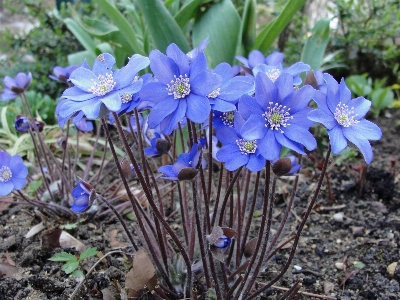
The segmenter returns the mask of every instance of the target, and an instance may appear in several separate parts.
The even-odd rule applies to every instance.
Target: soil
[[[359,173],[356,169],[361,160],[345,161],[338,165],[332,164],[329,174],[332,196],[329,200],[329,189],[325,181],[317,202],[304,230],[293,262],[286,275],[272,288],[262,295],[261,299],[275,299],[282,293],[278,287],[288,288],[299,279],[303,279],[300,291],[318,295],[319,297],[303,294],[303,299],[380,299],[400,299],[400,266],[395,267],[399,259],[400,197],[399,189],[400,167],[400,153],[399,126],[394,125],[400,118],[400,110],[389,110],[375,122],[382,128],[383,136],[381,140],[373,143],[375,158],[367,170],[362,190],[359,189]],[[32,207],[13,204],[0,210],[0,260],[16,266],[18,273],[0,278],[0,300],[17,299],[46,299],[57,300],[68,299],[79,281],[61,270],[62,263],[47,260],[53,255],[62,251],[77,253],[75,248],[50,247],[44,239],[48,233],[65,221],[46,218]],[[124,285],[125,277],[131,265],[127,256],[117,253],[105,258],[88,277],[76,299],[124,299],[121,289]],[[96,217],[81,224],[77,229],[66,230],[87,247],[95,247],[104,254],[115,248],[121,248],[128,252],[132,250],[127,244],[127,240],[120,224],[113,220]],[[304,212],[316,181],[313,175],[313,167],[305,168],[300,179],[300,187],[295,198],[291,216],[285,229],[287,238],[299,223],[299,218]],[[260,286],[278,273],[281,267],[288,258],[290,249],[280,249],[265,266],[259,278]],[[283,180],[279,186],[275,208],[275,219],[280,222],[279,212],[285,211],[286,203],[280,195],[289,182]],[[25,238],[28,231],[43,220],[45,229],[29,238]],[[98,260],[95,256],[84,261],[82,267],[86,272]],[[312,160],[305,160],[305,165],[310,164]],[[181,224],[174,224],[179,228]]]

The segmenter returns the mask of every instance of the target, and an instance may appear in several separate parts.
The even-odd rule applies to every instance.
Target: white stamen
[[[359,121],[353,119],[358,115],[354,113],[354,107],[350,108],[346,105],[339,102],[335,110],[334,116],[338,123],[344,127],[349,127],[358,123],[359,123]]]
[[[272,82],[275,82],[280,75],[281,75],[281,71],[279,69],[275,68],[274,69],[268,70],[266,73],[266,74]]]
[[[213,98],[213,99],[219,96],[220,92],[220,88],[217,88],[217,89],[213,91],[206,96],[209,98]]]
[[[6,166],[2,166],[0,169],[0,182],[8,182],[12,177],[12,173],[10,168]]]
[[[236,142],[240,150],[241,154],[242,154],[246,155],[255,153],[257,148],[257,142],[256,140],[250,141],[248,141],[244,139],[237,139]]]
[[[274,106],[272,106],[273,102],[269,102],[270,106],[268,107],[268,111],[261,115],[264,117],[267,122],[265,125],[267,128],[268,126],[273,130],[280,130],[282,134],[283,132],[282,127],[285,127],[291,125],[287,122],[294,117],[289,114],[290,109],[285,106],[280,105],[276,102]]]
[[[189,95],[191,90],[190,89],[189,79],[185,73],[184,78],[181,74],[178,78],[175,74],[174,76],[175,80],[171,80],[171,84],[167,84],[167,87],[168,95],[173,95],[175,100],[176,99],[180,99],[185,97]]]
[[[116,83],[113,78],[112,74],[107,73],[105,76],[101,75],[98,76],[98,81],[100,82],[94,82],[96,81],[92,79],[93,84],[90,88],[89,91],[93,93],[94,95],[99,96],[103,96],[113,90],[113,89],[116,84]]]

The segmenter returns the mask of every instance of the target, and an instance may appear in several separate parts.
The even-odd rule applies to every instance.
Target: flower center
[[[292,117],[289,112],[290,108],[288,108],[285,106],[280,105],[276,102],[274,106],[272,106],[273,102],[269,102],[270,106],[268,107],[268,111],[263,114],[262,114],[267,122],[265,125],[267,128],[268,126],[273,130],[280,130],[282,134],[284,132],[283,131],[281,127],[285,127],[289,125],[288,120],[293,119],[293,115]]]
[[[133,97],[133,95],[129,93],[124,93],[121,97],[122,103],[127,103],[131,101],[132,101]]]
[[[6,166],[2,166],[0,169],[0,182],[8,182],[12,177],[12,173],[10,168]]]
[[[255,153],[257,148],[257,144],[256,140],[250,141],[248,141],[243,139],[240,139],[236,140],[236,142],[239,147],[241,154],[245,154],[246,155]]]
[[[219,96],[220,92],[220,88],[217,88],[217,89],[213,91],[206,96],[209,98],[213,98],[213,99]]]
[[[234,125],[234,118],[236,111],[231,111],[229,112],[224,112],[220,117],[224,125],[231,127],[235,126]]]
[[[354,113],[354,107],[350,108],[346,105],[339,102],[335,110],[334,116],[338,123],[344,127],[349,127],[358,123],[359,123],[359,121],[353,119],[358,115]]]
[[[116,83],[113,78],[112,74],[107,73],[105,76],[101,75],[98,76],[98,81],[100,82],[96,82],[92,79],[93,84],[90,88],[89,91],[93,93],[94,95],[99,96],[103,96],[113,90],[113,89],[116,84]]]
[[[266,74],[272,82],[275,82],[278,77],[280,76],[281,72],[279,69],[275,68],[273,69],[271,69],[266,72]]]
[[[167,84],[167,87],[168,95],[173,95],[175,100],[176,99],[180,99],[185,97],[189,95],[191,90],[190,89],[189,79],[185,73],[184,78],[181,74],[178,78],[174,74],[175,81],[171,79],[171,84]]]

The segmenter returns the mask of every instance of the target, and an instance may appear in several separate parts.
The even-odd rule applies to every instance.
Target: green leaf
[[[147,27],[154,44],[157,49],[164,53],[169,44],[174,43],[184,52],[186,53],[190,51],[187,41],[183,32],[175,20],[161,0],[136,0],[137,3],[143,15]]]
[[[308,38],[302,52],[301,61],[305,63],[310,65],[312,70],[317,70],[321,69],[322,64],[325,52],[329,40],[330,24],[330,19],[325,18],[318,21],[315,25],[312,31],[312,35]]]
[[[85,49],[90,53],[94,55],[95,51],[96,44],[95,43],[91,37],[87,32],[83,30],[81,26],[71,18],[68,18],[64,19],[64,22],[68,28],[74,35]]]
[[[380,88],[372,91],[371,96],[372,105],[373,107],[376,111],[374,115],[376,117],[378,117],[381,110],[388,107],[393,104],[394,98],[394,94],[390,88]]]
[[[353,75],[348,77],[347,77],[345,81],[348,88],[355,94],[359,96],[367,96],[372,90],[372,88],[366,77],[361,75]]]
[[[356,268],[361,269],[365,267],[365,264],[363,262],[359,261],[354,261],[353,264]]]
[[[75,269],[77,270],[73,271],[71,275],[74,277],[82,277],[84,276],[83,272],[79,269]]]
[[[89,257],[97,255],[98,251],[99,252],[96,247],[92,247],[92,248],[85,249],[81,254],[79,260],[81,261]]]
[[[42,184],[42,180],[34,180],[29,183],[28,189],[28,193],[29,195],[33,195]]]
[[[128,52],[133,53],[142,54],[140,55],[145,55],[143,48],[139,43],[137,39],[137,35],[130,23],[128,21],[115,6],[106,0],[98,0],[97,3],[101,9],[108,17],[119,29],[121,33],[124,38],[124,46]]]
[[[51,258],[47,259],[53,261],[65,262],[69,262],[78,261],[76,257],[72,254],[65,252],[60,252],[62,253],[58,253],[54,254]]]
[[[79,262],[77,261],[73,261],[75,262],[68,262],[62,266],[62,270],[67,274],[69,274],[76,270],[79,266]]]
[[[265,26],[265,27],[257,37],[256,42],[253,49],[258,49],[262,52],[265,53],[279,35],[290,22],[293,17],[298,10],[305,4],[306,0],[289,0],[285,7],[279,15],[275,18],[273,22]]]
[[[244,55],[247,56],[254,44],[256,40],[256,34],[257,12],[257,4],[256,0],[246,0],[244,6],[244,10],[242,18],[240,33],[240,38],[239,43],[244,47],[245,53]]]
[[[186,25],[189,20],[194,17],[199,6],[202,4],[203,0],[192,0],[182,7],[174,17],[178,25],[182,28]]]
[[[66,224],[58,226],[61,228],[59,229],[64,229],[68,230],[75,229],[78,227],[79,223],[77,222],[78,223]]]
[[[197,18],[193,28],[193,45],[197,45],[208,36],[209,38],[209,44],[205,50],[209,63],[212,68],[222,62],[233,63],[239,37],[240,25],[240,18],[231,0],[222,0],[221,2],[215,3],[198,18]]]
[[[86,50],[85,51],[81,51],[68,55],[68,61],[69,65],[79,65],[81,64],[86,60],[89,66],[92,66],[97,56],[96,56],[95,52],[91,52]]]

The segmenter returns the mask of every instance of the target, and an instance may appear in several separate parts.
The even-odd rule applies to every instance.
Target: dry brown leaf
[[[42,248],[50,251],[58,247],[60,247],[60,243],[59,240],[62,230],[58,228],[54,230],[43,234],[42,237]]]
[[[33,226],[28,232],[25,237],[25,238],[29,238],[32,237],[47,227],[43,224],[43,222],[42,222],[40,223],[39,223]]]
[[[0,278],[13,278],[17,280],[19,280],[22,278],[21,274],[23,271],[23,269],[18,268],[12,265],[7,262],[0,262]]]
[[[85,245],[81,242],[65,231],[62,231],[60,236],[59,241],[61,248],[76,248],[77,251],[81,253],[82,252],[86,249]]]
[[[14,201],[14,198],[12,197],[0,197],[0,211],[2,211],[8,208],[12,203],[9,203]],[[4,201],[4,202],[2,201],[3,199]]]
[[[334,289],[334,283],[328,281],[324,281],[323,286],[325,295],[326,294],[327,294]]]
[[[147,290],[152,291],[157,284],[157,280],[154,266],[153,266],[152,262],[146,252],[140,249],[135,255],[133,261],[132,269],[128,273],[126,277],[125,286],[128,291],[128,297],[140,297],[140,290]]]
[[[112,249],[128,247],[128,243],[124,242],[119,242],[121,241],[116,240],[116,238],[118,231],[116,229],[109,231],[109,242]]]
[[[103,300],[116,300],[115,294],[108,289],[106,288],[102,289],[101,291],[103,298]]]

